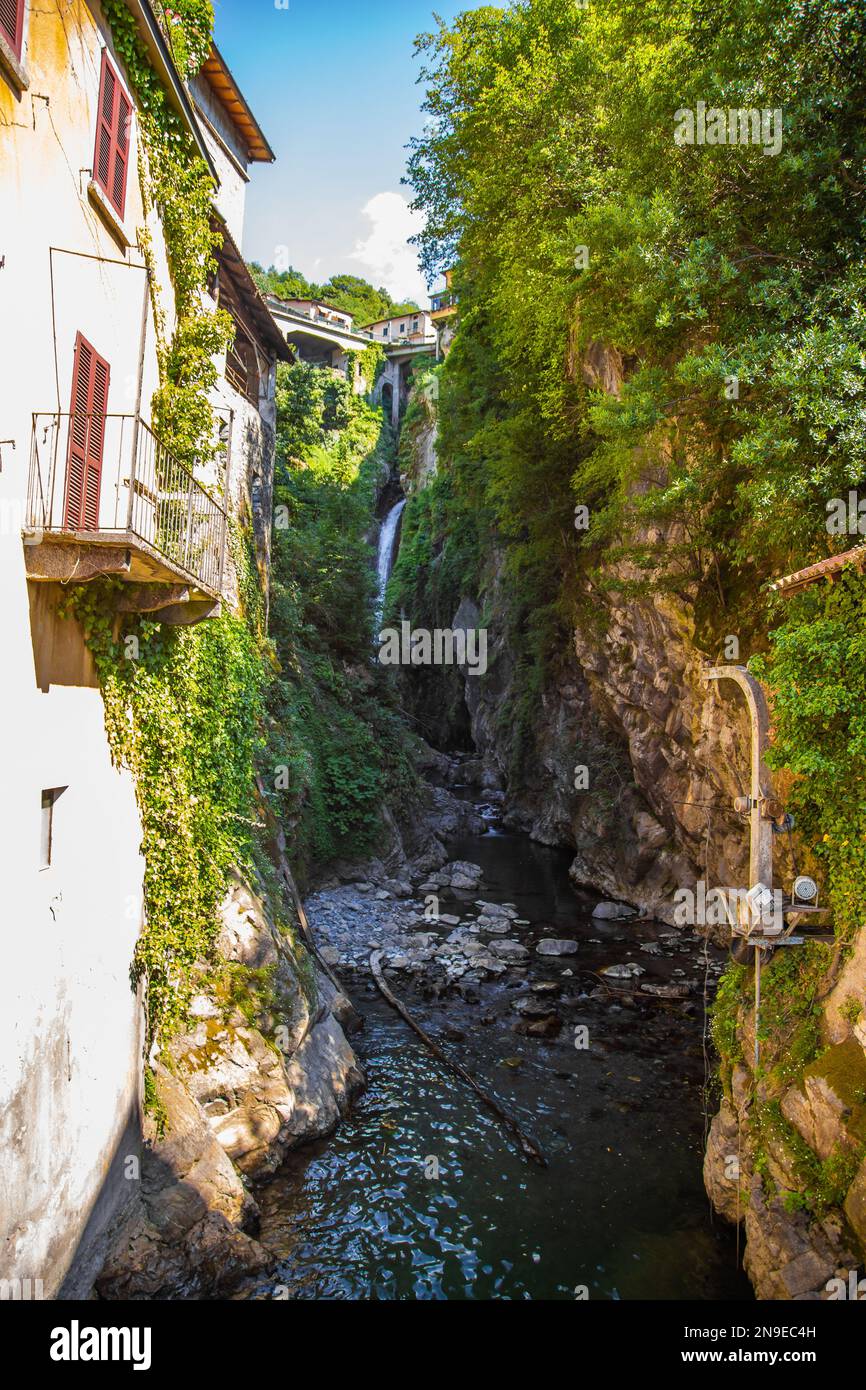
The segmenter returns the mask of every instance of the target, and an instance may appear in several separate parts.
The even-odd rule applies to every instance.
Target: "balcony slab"
[[[86,582],[102,575],[116,577],[128,583],[149,589],[153,586],[165,586],[170,590],[166,603],[156,601],[157,595],[140,595],[147,605],[138,611],[150,611],[170,605],[183,604],[187,601],[212,607],[219,601],[219,594],[132,532],[47,532],[24,532],[24,550],[27,579],[37,582]],[[132,611],[131,604],[124,603],[124,611]]]

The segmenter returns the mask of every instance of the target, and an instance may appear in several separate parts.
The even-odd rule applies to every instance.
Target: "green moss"
[[[795,1128],[783,1117],[778,1100],[753,1106],[750,1124],[756,1151],[756,1167],[766,1182],[770,1177],[770,1162],[767,1150],[780,1145],[790,1160],[799,1186],[795,1189],[778,1188],[788,1211],[803,1210],[819,1220],[833,1209],[841,1206],[862,1160],[864,1149],[862,1144],[853,1145],[850,1150],[836,1151],[822,1162]]]
[[[720,1072],[724,1092],[730,1098],[731,1076],[735,1065],[742,1060],[742,1051],[739,1034],[739,1015],[744,996],[745,983],[749,973],[746,967],[731,961],[722,976],[710,1010],[710,1020],[713,1042],[720,1060]]]
[[[823,1079],[845,1106],[849,1113],[845,1120],[846,1129],[858,1143],[866,1142],[866,1057],[860,1044],[854,1037],[842,1043],[828,1048],[818,1058],[805,1068],[804,1079],[811,1077]]]

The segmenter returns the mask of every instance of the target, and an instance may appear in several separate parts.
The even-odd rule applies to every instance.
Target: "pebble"
[[[603,967],[599,973],[610,978],[623,979],[628,979],[645,974],[646,972],[645,968],[634,962]]]

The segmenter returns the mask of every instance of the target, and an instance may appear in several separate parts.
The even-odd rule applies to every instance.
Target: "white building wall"
[[[204,139],[220,180],[220,184],[214,200],[216,207],[223,217],[235,241],[241,246],[243,234],[247,177],[239,171],[238,166],[226,152],[223,146],[213,135],[207,126],[203,126]]]
[[[248,157],[247,152],[227,112],[211,89],[206,79],[200,76],[192,80],[190,88],[196,107],[203,118],[202,127],[204,138],[220,180],[220,185],[215,198],[216,206],[225,219],[233,237],[240,246],[242,239],[245,210],[246,186],[248,182]]]
[[[102,35],[96,15],[82,0],[44,0],[29,9],[24,62],[31,86],[19,97],[0,74],[0,319],[4,364],[0,379],[0,442],[0,484],[0,636],[4,761],[0,790],[0,847],[4,900],[0,989],[0,1279],[41,1278],[46,1297],[58,1292],[73,1262],[78,1272],[68,1288],[84,1292],[99,1261],[99,1237],[107,1221],[131,1192],[121,1167],[136,1143],[142,1024],[140,1004],[130,986],[129,971],[140,926],[143,865],[139,852],[141,830],[131,776],[111,766],[100,695],[79,630],[55,616],[56,586],[26,583],[22,532],[33,411],[68,410],[75,331],[80,330],[112,365],[109,412],[132,412],[135,407],[144,279],[140,254],[107,226],[87,195],[94,148]],[[52,865],[40,871],[41,791],[66,786],[56,805]],[[133,131],[125,225],[130,243],[143,219]],[[142,413],[158,380],[152,319],[149,313]],[[42,689],[52,668],[67,682]],[[165,265],[158,229],[154,228],[157,255]],[[171,330],[171,299],[163,298]]]

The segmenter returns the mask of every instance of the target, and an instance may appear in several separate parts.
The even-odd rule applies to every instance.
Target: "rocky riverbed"
[[[700,937],[636,918],[637,914],[625,905],[602,901],[587,911],[595,936],[556,936],[548,925],[521,915],[517,902],[486,900],[482,865],[457,858],[414,883],[407,877],[392,879],[385,874],[320,890],[310,897],[306,907],[326,963],[348,978],[368,973],[370,952],[383,951],[386,974],[415,994],[442,1000],[453,992],[469,1003],[480,1003],[486,995],[485,987],[497,981],[518,996],[532,989],[530,967],[546,966],[560,982],[555,990],[545,981],[546,1011],[516,997],[514,1007],[530,1031],[551,1037],[573,1004],[591,1000],[621,1007],[649,1006],[654,1000],[679,1001],[684,1012],[691,1014],[721,973],[725,959]]]
[[[255,1193],[262,1213],[258,1239],[274,1258],[273,1268],[244,1287],[241,1296],[256,1298],[750,1298],[729,1227],[712,1221],[700,1178],[706,1116],[703,1002],[723,964],[723,956],[698,937],[643,919],[621,905],[578,896],[568,878],[569,856],[500,829],[489,805],[483,834],[457,815],[457,835],[442,835],[443,859],[344,866],[307,898],[306,909],[320,948],[366,1022],[352,1040],[369,1082],[331,1139],[290,1153],[280,1171]],[[382,950],[389,985],[445,1051],[469,1069],[542,1147],[548,1167],[533,1167],[470,1089],[434,1058],[379,995],[368,967],[371,950]]]

